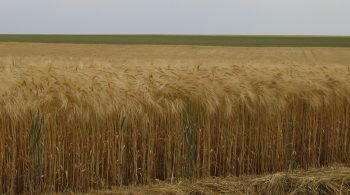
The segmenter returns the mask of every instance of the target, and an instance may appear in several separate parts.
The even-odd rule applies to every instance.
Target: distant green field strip
[[[170,35],[0,35],[0,42],[26,42],[49,43],[66,43],[89,44],[139,44],[162,45],[192,45],[215,46],[237,46],[286,47],[350,47],[350,36],[327,36],[321,37],[317,36],[311,37],[313,36],[204,36]]]

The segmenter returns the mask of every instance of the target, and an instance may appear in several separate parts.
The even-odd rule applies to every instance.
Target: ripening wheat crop
[[[85,191],[94,188],[104,188],[113,186],[148,183],[154,179],[191,178],[248,174],[257,174],[291,169],[324,166],[336,163],[350,163],[350,69],[345,65],[326,66],[314,64],[306,65],[291,64],[279,66],[275,64],[240,64],[225,62],[218,64],[200,64],[193,60],[191,64],[182,64],[168,60],[144,64],[116,62],[108,58],[56,57],[22,57],[9,56],[0,58],[0,192],[64,191],[62,190]]]

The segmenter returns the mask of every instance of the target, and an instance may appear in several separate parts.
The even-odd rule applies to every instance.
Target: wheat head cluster
[[[335,163],[350,163],[350,70],[345,64],[336,64],[329,66],[314,64],[307,65],[291,64],[280,66],[273,64],[242,64],[218,60],[218,64],[200,63],[195,59],[184,64],[164,59],[158,63],[148,63],[142,64],[142,60],[125,62],[112,60],[108,58],[53,56],[0,56],[0,192],[62,191],[67,190],[78,191],[134,184],[147,184],[155,179],[168,180],[175,178],[199,178],[211,176],[221,176],[264,173],[301,168],[325,166]]]

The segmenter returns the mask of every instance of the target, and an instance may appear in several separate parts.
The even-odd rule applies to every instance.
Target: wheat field
[[[146,184],[156,180],[172,180],[178,178],[200,178],[204,177],[271,173],[303,168],[327,166],[335,163],[350,164],[350,48],[266,48],[178,46],[134,46],[0,43],[0,193],[60,192],[65,191],[85,192],[94,189],[100,189],[118,186]]]

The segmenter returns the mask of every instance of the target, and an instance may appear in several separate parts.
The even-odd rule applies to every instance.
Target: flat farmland
[[[257,47],[350,47],[350,36],[261,36],[253,35],[249,36],[239,35],[234,36],[230,35],[225,36],[213,35],[136,35],[24,35],[12,35],[0,34],[0,42],[27,42],[31,43],[35,42],[40,43],[64,43],[87,44],[115,44],[128,45],[132,44],[137,45],[189,45],[216,46],[234,46]]]
[[[87,44],[9,43],[0,43],[0,193],[65,192],[83,192],[102,189],[110,189],[116,186],[145,185],[158,181],[170,182],[184,180],[192,180],[214,177],[234,177],[234,182],[255,175],[259,186],[256,193],[279,193],[283,191],[266,191],[262,186],[268,182],[258,182],[259,175],[283,171],[289,173],[302,169],[306,170],[340,164],[344,166],[337,172],[340,177],[325,179],[332,172],[327,169],[323,187],[315,186],[307,192],[316,193],[320,192],[339,193],[337,186],[349,193],[350,180],[341,173],[347,172],[350,161],[350,48],[334,47],[231,47],[180,45],[121,45]],[[308,180],[294,180],[300,176],[291,174],[292,178],[302,189],[310,189],[302,185]],[[280,182],[271,182],[269,188],[279,190]],[[190,189],[200,191],[201,185],[197,183]],[[231,192],[222,180],[219,187]],[[188,186],[177,185],[187,192]],[[318,175],[317,171],[310,171],[311,175]],[[299,174],[306,178],[309,172]]]

